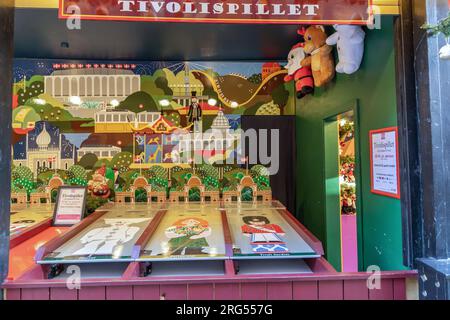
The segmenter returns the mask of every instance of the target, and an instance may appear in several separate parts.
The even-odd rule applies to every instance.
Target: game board
[[[108,211],[74,237],[52,252],[46,255],[38,264],[67,263],[106,262],[121,262],[132,261],[132,253],[134,245],[158,211],[159,207],[155,206],[137,205],[117,205],[110,208],[107,206],[103,209]]]
[[[196,260],[218,260],[225,259],[225,245],[221,211],[217,204],[208,204],[191,203],[187,204],[171,204],[166,214],[148,243],[142,252],[139,261],[145,261]]]
[[[53,213],[53,206],[46,204],[31,207],[29,206],[12,206],[11,210],[10,225],[10,237],[16,236],[28,229],[38,224],[51,217]]]
[[[282,215],[280,207],[276,202],[272,204],[259,204],[231,205],[226,208],[226,212],[229,225],[233,240],[233,259],[252,259],[264,257],[269,258],[298,258],[317,257],[319,256],[315,251],[302,237],[286,220]]]

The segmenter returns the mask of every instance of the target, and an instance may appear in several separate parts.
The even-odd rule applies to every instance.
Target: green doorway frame
[[[323,120],[324,172],[324,194],[326,231],[325,250],[326,258],[338,271],[342,271],[341,227],[339,169],[340,165],[339,156],[339,129],[338,124],[339,116],[349,112],[353,112],[355,127],[355,175],[357,204],[357,229],[358,263],[358,270],[361,271],[364,265],[363,256],[363,220],[361,188],[361,167],[360,144],[360,126],[358,101],[353,101],[337,109],[338,111],[328,115]]]

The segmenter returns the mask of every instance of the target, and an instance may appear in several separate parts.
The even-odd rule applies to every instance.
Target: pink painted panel
[[[339,280],[338,281],[334,280],[332,281],[322,280],[320,281],[319,282],[319,300],[343,300],[344,296],[343,295],[343,281]]]
[[[213,300],[214,298],[214,285],[212,284],[189,284],[188,287],[188,300]]]
[[[393,296],[394,300],[405,300],[407,299],[406,292],[406,280],[403,278],[399,278],[401,279],[394,279],[393,282],[393,291],[394,289]]]
[[[21,300],[21,289],[7,289],[6,292],[6,300]]]
[[[381,279],[381,288],[379,289],[375,289],[369,290],[369,299],[372,300],[393,300],[394,296],[393,281],[393,279]]]
[[[293,282],[293,299],[296,300],[318,300],[318,282],[316,281],[301,281],[297,282]]]
[[[241,286],[241,292],[242,300],[267,300],[266,283],[242,283]]]
[[[357,215],[341,215],[342,235],[342,248],[343,268],[342,272],[358,272],[358,266],[357,229]]]
[[[267,299],[270,300],[292,300],[293,298],[293,287],[292,282],[278,282],[274,283],[267,283]]]
[[[228,283],[226,284],[215,284],[215,299],[218,300],[240,300],[241,298],[240,289],[240,285],[236,283]]]
[[[160,300],[160,289],[159,285],[145,285],[141,286],[134,286],[133,289],[133,294],[134,300]]]
[[[161,285],[160,288],[160,297],[166,300],[186,300],[187,298],[187,285],[183,284],[179,285]]]
[[[104,287],[84,287],[82,286],[79,290],[79,300],[106,300],[106,288]]]
[[[58,287],[54,288],[50,288],[50,300],[78,300],[78,291],[77,289],[71,290],[65,287]]]
[[[133,300],[133,287],[130,285],[126,286],[110,286],[106,287],[106,300]]]
[[[368,300],[369,298],[369,294],[366,280],[344,280],[344,300]]]
[[[23,300],[49,300],[50,296],[50,292],[49,288],[24,288],[22,289],[21,298]]]

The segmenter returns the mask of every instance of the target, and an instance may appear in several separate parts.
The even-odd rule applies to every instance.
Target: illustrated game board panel
[[[111,210],[106,213],[74,237],[53,252],[47,255],[43,260],[37,262],[42,264],[51,263],[71,263],[132,261],[132,254],[133,248],[136,242],[150,223],[158,211],[156,208],[152,209],[145,206],[116,206]]]
[[[154,234],[141,254],[140,260],[145,261],[150,261],[195,260],[216,260],[225,259],[225,245],[221,212],[217,205],[213,204],[201,204],[192,203],[185,205],[181,204],[169,205],[168,210],[159,225]]]
[[[319,256],[280,214],[276,208],[264,207],[252,208],[244,207],[226,208],[227,217],[233,240],[233,257],[240,259],[248,259],[264,257],[283,258],[316,257]]]
[[[27,229],[36,225],[49,218],[53,216],[53,207],[50,205],[40,205],[31,207],[26,206],[18,207],[13,207],[11,211],[10,222],[10,236],[14,236],[22,232]]]

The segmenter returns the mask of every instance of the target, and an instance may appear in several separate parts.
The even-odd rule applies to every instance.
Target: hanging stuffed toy
[[[441,59],[446,60],[450,60],[450,46],[449,39],[446,39],[446,45],[441,48],[439,52],[439,55]]]
[[[327,39],[326,43],[331,46],[336,45],[338,50],[339,62],[336,67],[337,73],[352,74],[359,70],[363,58],[364,50],[364,44],[365,34],[363,30],[360,26],[352,25],[334,25],[336,32]]]
[[[448,16],[448,17],[439,21],[437,25],[432,25],[426,24],[422,26],[422,30],[423,29],[427,30],[430,34],[434,36],[440,34],[441,32],[444,36],[446,41],[446,45],[441,48],[439,52],[439,54],[440,58],[446,60],[450,60],[450,12]]]
[[[334,59],[332,53],[332,47],[326,44],[327,35],[323,26],[312,26],[305,30],[305,36],[304,34],[305,42],[304,49],[305,53],[311,55],[302,61],[302,67],[311,67],[313,74],[315,86],[322,87],[331,81],[335,75],[335,68]]]
[[[312,71],[310,67],[302,67],[301,63],[306,57],[304,50],[304,43],[300,42],[293,47],[289,53],[288,59],[288,63],[285,67],[288,71],[288,75],[284,79],[285,82],[295,81],[295,85],[297,96],[300,99],[309,94],[313,93],[314,89],[314,80],[312,75]],[[305,34],[304,33],[304,29],[301,29],[297,32],[301,35]]]

